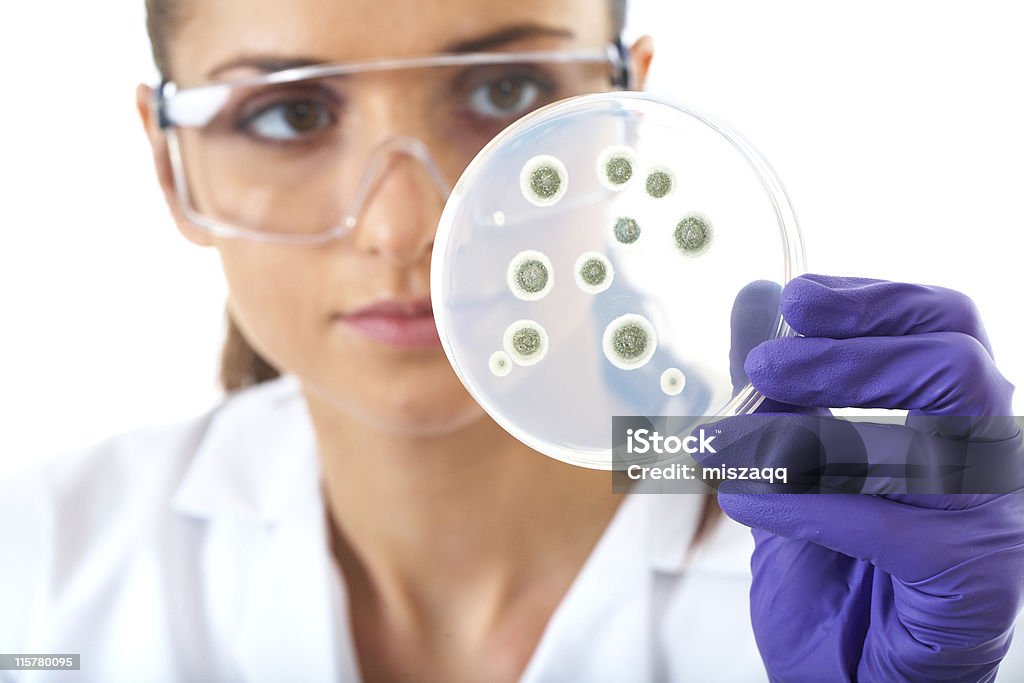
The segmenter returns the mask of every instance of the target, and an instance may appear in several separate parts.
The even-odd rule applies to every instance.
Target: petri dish
[[[431,290],[435,319],[446,356],[471,395],[498,424],[529,447],[564,462],[596,469],[621,469],[613,457],[612,416],[691,416],[694,424],[710,417],[751,413],[765,400],[742,374],[744,353],[761,341],[793,334],[779,313],[777,291],[804,270],[804,254],[796,218],[783,186],[761,153],[728,126],[686,106],[645,93],[615,92],[581,96],[553,103],[517,121],[491,141],[466,168],[443,210],[432,253]],[[509,326],[529,320],[544,331],[542,359],[496,374],[492,358],[506,351]],[[555,283],[542,298],[524,297],[509,286],[509,265],[522,253],[542,255]],[[666,372],[686,379],[666,392],[663,380]],[[541,337],[522,334],[527,349]],[[581,276],[594,286],[580,287]]]

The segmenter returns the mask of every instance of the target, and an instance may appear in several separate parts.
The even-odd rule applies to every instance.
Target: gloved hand
[[[901,495],[755,493],[727,483],[719,489],[719,503],[727,515],[752,528],[755,539],[751,612],[757,641],[769,675],[774,681],[991,681],[1009,645],[1013,624],[1024,599],[1024,494],[984,495],[905,494]],[[911,410],[906,426],[861,425],[870,461],[878,447],[924,441],[938,447],[965,445],[1008,462],[1011,479],[1024,477],[1024,447],[1018,425],[1010,418],[1012,387],[998,372],[974,305],[965,296],[947,289],[872,280],[808,275],[795,279],[781,292],[783,316],[802,337],[766,341],[748,352],[743,337],[766,320],[757,311],[774,311],[778,295],[756,283],[741,294],[734,312],[734,359],[745,358],[746,377],[768,398],[761,410],[823,414],[823,407],[866,407]],[[796,426],[800,420],[775,423],[769,438],[731,440],[726,426],[715,461],[740,462],[770,458],[807,462],[808,439]],[[966,421],[952,416],[985,416],[992,419]],[[750,453],[751,443],[759,444],[760,452]]]

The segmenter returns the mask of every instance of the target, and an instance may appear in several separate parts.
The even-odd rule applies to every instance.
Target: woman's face
[[[444,198],[422,165],[398,154],[382,169],[352,231],[342,238],[320,246],[279,245],[210,236],[191,225],[170,201],[181,230],[192,240],[218,249],[229,284],[231,314],[255,349],[275,366],[298,376],[311,394],[370,424],[411,435],[449,433],[483,416],[450,367],[436,336],[429,307],[429,277],[431,249]],[[167,46],[174,81],[186,87],[261,74],[267,63],[330,62],[431,55],[484,40],[484,50],[521,51],[603,48],[613,34],[607,0],[292,0],[220,0],[216,3],[181,0],[182,20]],[[369,143],[397,135],[414,135],[424,140],[448,181],[453,183],[484,140],[511,121],[491,122],[494,130],[468,133],[472,126],[463,121],[438,121],[436,94],[419,92],[427,77],[370,78],[345,106],[359,111],[362,139],[330,158],[341,178],[362,175]],[[170,190],[164,144],[149,115],[149,128],[165,190]],[[267,131],[283,124],[303,124],[302,111],[264,120]],[[483,89],[478,96],[508,98],[508,91]],[[318,179],[295,179],[295,193]],[[189,187],[199,204],[205,200],[203,188]],[[638,58],[643,70],[647,55]]]

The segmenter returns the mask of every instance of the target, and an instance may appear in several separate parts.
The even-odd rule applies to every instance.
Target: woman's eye
[[[470,94],[470,106],[477,113],[485,117],[498,118],[505,118],[519,115],[529,110],[535,106],[541,94],[541,86],[536,82],[526,78],[503,78],[479,84]]]
[[[272,105],[261,110],[247,119],[246,128],[259,137],[277,141],[289,141],[312,135],[321,131],[334,123],[334,119],[330,111],[320,103],[309,100],[296,100]]]

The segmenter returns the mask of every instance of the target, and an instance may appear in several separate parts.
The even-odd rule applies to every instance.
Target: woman
[[[169,207],[187,239],[218,250],[229,284],[230,329],[221,377],[231,396],[211,414],[184,424],[122,436],[20,483],[3,501],[25,524],[2,522],[19,561],[3,567],[5,613],[25,616],[0,631],[5,652],[81,652],[82,680],[353,680],[522,681],[762,680],[774,645],[755,635],[748,611],[750,534],[696,496],[612,496],[606,474],[563,465],[529,450],[498,427],[467,394],[445,359],[432,324],[428,283],[430,249],[446,190],[479,148],[503,126],[549,100],[643,82],[653,54],[647,38],[616,54],[623,2],[454,0],[433,3],[308,0],[302,4],[247,0],[149,0],[149,27],[157,64],[173,87],[139,88],[138,105]],[[263,75],[312,65],[314,77],[271,88]],[[432,59],[448,55],[492,55],[479,62]],[[194,90],[216,83],[242,83],[227,89]],[[316,70],[343,62],[364,67]],[[851,660],[846,642],[834,658]]]

